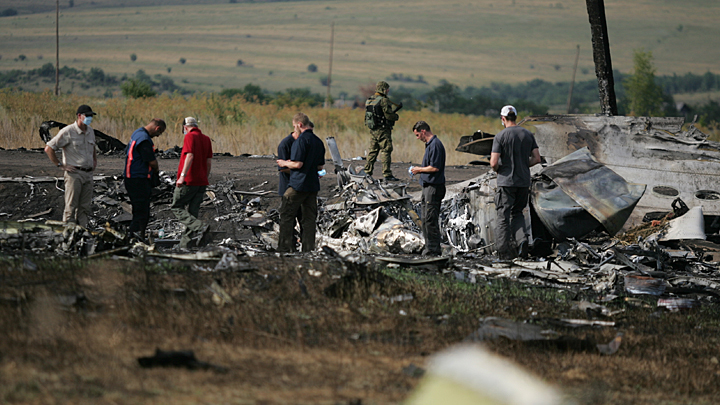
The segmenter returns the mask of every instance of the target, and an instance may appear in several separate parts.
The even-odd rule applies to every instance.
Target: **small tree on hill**
[[[130,56],[131,61],[134,62],[137,60],[137,55],[134,53],[133,52]]]
[[[185,64],[186,63],[186,59],[184,58],[180,58],[179,61],[181,64]]]
[[[318,68],[317,65],[313,63],[313,64],[308,65],[307,70],[310,72],[317,72]]]
[[[662,89],[655,81],[655,69],[652,63],[652,51],[635,50],[634,55],[634,73],[623,82],[625,88],[628,96],[629,109],[632,115],[639,116],[663,116],[663,93]]]
[[[142,98],[153,97],[157,94],[150,85],[138,79],[134,78],[122,83],[121,88],[123,96],[133,98]]]

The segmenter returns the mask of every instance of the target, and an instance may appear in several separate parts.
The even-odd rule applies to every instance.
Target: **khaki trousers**
[[[392,160],[391,155],[393,150],[392,137],[392,129],[386,129],[371,131],[371,144],[367,158],[367,162],[364,168],[365,173],[369,175],[373,174],[374,164],[379,154],[382,165],[382,172],[384,177],[392,176],[391,164]]]
[[[91,205],[93,193],[93,172],[78,171],[70,173],[66,171],[64,175],[65,193],[65,206],[63,214],[63,222],[72,222],[87,228],[88,222],[88,218],[91,213]]]

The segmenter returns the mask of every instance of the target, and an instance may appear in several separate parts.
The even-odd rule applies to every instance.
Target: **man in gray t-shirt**
[[[523,210],[527,206],[531,181],[530,167],[541,162],[538,146],[532,133],[516,124],[517,116],[517,110],[510,104],[501,109],[501,119],[505,129],[496,135],[493,141],[490,163],[492,168],[497,174],[497,189],[495,200],[497,215],[496,242],[498,257],[505,260],[516,258],[519,254],[523,256],[527,255],[527,237],[526,225],[524,221]]]

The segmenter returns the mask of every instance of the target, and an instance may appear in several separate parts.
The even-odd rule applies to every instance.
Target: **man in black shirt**
[[[278,252],[294,252],[293,230],[298,209],[302,211],[301,232],[302,252],[314,251],[317,213],[317,194],[320,188],[318,171],[323,168],[325,160],[325,148],[323,142],[314,134],[308,116],[302,113],[298,113],[293,118],[293,125],[300,135],[292,144],[290,159],[286,160],[278,159],[277,163],[279,167],[291,169],[287,190],[283,194],[280,210],[280,228],[278,246]]]
[[[532,133],[516,124],[517,116],[517,110],[512,105],[505,105],[501,111],[501,120],[505,128],[494,137],[491,153],[490,166],[497,174],[497,189],[495,199],[497,213],[496,242],[498,258],[502,260],[508,260],[527,255],[527,231],[523,211],[528,203],[531,182],[530,167],[541,162],[538,146]]]
[[[426,148],[421,167],[412,167],[412,174],[420,174],[420,182],[422,186],[422,230],[426,245],[422,254],[428,256],[438,256],[442,254],[440,243],[441,237],[439,222],[440,207],[446,192],[444,176],[446,156],[443,144],[432,132],[429,125],[424,121],[417,121],[413,127],[413,132],[418,140],[425,142]]]

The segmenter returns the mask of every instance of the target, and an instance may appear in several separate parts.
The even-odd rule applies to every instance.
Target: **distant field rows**
[[[309,87],[312,91],[325,94],[318,78],[327,73],[331,22],[335,22],[332,94],[337,97],[341,91],[357,95],[358,87],[396,73],[412,76],[422,75],[429,83],[408,85],[430,87],[444,79],[462,86],[481,86],[496,82],[516,83],[538,78],[550,81],[570,81],[576,46],[581,45],[579,80],[592,79],[593,70],[589,24],[584,0],[552,2],[534,0],[498,2],[487,0],[462,3],[443,1],[376,1],[329,0],[292,2],[108,7],[113,2],[97,1],[95,6],[78,0],[75,7],[60,12],[61,64],[83,69],[98,67],[113,75],[132,74],[140,68],[150,74],[165,73],[192,90],[215,91],[253,83],[273,91],[292,87]],[[720,2],[707,0],[677,2],[646,0],[642,1],[605,1],[614,69],[631,72],[633,49],[652,50],[658,74],[717,72],[720,60],[718,49]],[[0,70],[35,68],[54,60],[54,12],[0,18]],[[306,71],[311,62],[319,67],[317,74]],[[24,62],[14,60],[21,54],[28,56]],[[137,54],[137,62],[131,62],[130,54]],[[183,65],[177,61],[182,57],[188,61]],[[245,66],[236,66],[239,59]]]

